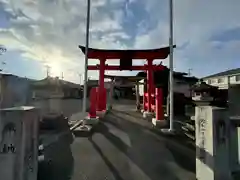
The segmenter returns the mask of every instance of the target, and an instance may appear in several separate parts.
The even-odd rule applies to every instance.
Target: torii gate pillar
[[[151,59],[146,60],[148,61],[148,64],[147,77],[148,93],[148,103],[151,103],[148,106],[147,113],[152,113],[151,102],[152,104],[152,94],[154,94],[154,92],[153,85],[154,87],[153,78],[153,60]]]
[[[105,67],[105,63],[106,59],[100,59],[99,75],[99,87],[98,92],[99,90],[98,97],[98,102],[97,111],[101,111],[106,110],[106,97],[107,99],[104,84],[104,79]]]
[[[155,94],[153,78],[153,71],[162,70],[165,68],[161,65],[153,65],[153,60],[156,59],[166,59],[169,54],[171,48],[167,47],[163,47],[163,48],[143,50],[110,50],[96,49],[88,48],[88,55],[87,53],[88,58],[97,59],[101,60],[100,61],[100,65],[98,66],[99,65],[92,66],[88,65],[88,70],[99,70],[99,84],[98,95],[98,108],[97,110],[101,111],[106,110],[106,90],[104,87],[104,71],[107,70],[136,70],[147,71],[148,81],[148,106],[146,114],[151,114],[153,113],[152,106],[153,101],[152,94]],[[118,66],[111,66],[105,65],[105,63],[106,59],[111,60],[118,59],[123,60],[127,62],[126,64],[123,63],[122,65]],[[143,66],[132,66],[132,62],[129,62],[133,60],[134,59],[147,59],[148,63],[147,65]],[[85,53],[85,47],[81,46],[79,46],[83,53]]]

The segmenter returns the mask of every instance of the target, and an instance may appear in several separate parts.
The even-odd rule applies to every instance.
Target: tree
[[[0,55],[4,54],[7,50],[5,46],[1,45],[0,46]]]
[[[0,55],[3,55],[7,50],[5,46],[1,45],[0,46]],[[0,64],[2,65],[5,65],[6,63],[4,61]],[[1,68],[0,71],[1,72],[4,70]]]

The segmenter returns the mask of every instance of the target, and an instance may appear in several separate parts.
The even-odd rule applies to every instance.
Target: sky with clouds
[[[51,67],[51,75],[61,77],[62,71],[65,79],[79,83],[79,73],[83,73],[84,60],[84,56],[78,48],[78,44],[85,45],[86,5],[87,0],[0,0],[0,45],[4,45],[7,49],[7,52],[0,56],[0,68],[2,68],[7,72],[31,78],[40,79],[46,77],[46,65]],[[239,12],[240,0],[173,0],[174,4],[174,42],[177,46],[174,52],[174,70],[187,72],[190,68],[192,75],[201,77],[224,70],[240,67],[240,29]],[[169,0],[91,0],[90,47],[106,49],[134,49],[157,48],[168,45],[169,31]],[[98,72],[89,72],[89,77],[96,77]],[[129,75],[135,72],[120,72],[120,74]],[[98,63],[98,60],[91,60],[91,64]],[[168,58],[163,62],[168,65]],[[3,60],[7,64],[2,64]]]

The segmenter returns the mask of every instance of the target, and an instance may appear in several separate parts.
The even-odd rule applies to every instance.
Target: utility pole
[[[170,19],[170,34],[169,43],[170,53],[169,57],[170,63],[169,61],[170,71],[170,131],[173,130],[173,126],[174,110],[174,89],[173,91],[174,86],[173,71],[173,0],[169,0],[169,9],[170,15],[169,13]]]
[[[46,67],[46,74],[48,78],[50,75],[50,71],[51,67],[48,65],[44,66]]]
[[[84,76],[84,88],[83,95],[84,93],[83,101],[83,105],[82,112],[86,112],[87,106],[87,90],[88,76],[88,72],[87,68],[88,64],[88,56],[89,40],[89,34],[90,18],[90,9],[91,3],[90,5],[90,0],[87,0],[87,13],[86,30],[86,37],[85,54],[85,66],[84,71],[85,69]]]
[[[61,77],[63,81],[64,79],[64,73],[62,71]]]
[[[190,68],[188,70],[188,75],[190,78],[191,75],[191,71],[194,69]]]
[[[174,120],[174,83],[173,72],[174,74],[173,67],[174,67],[173,64],[173,0],[169,0],[169,46],[170,50],[169,59],[169,70],[170,68],[169,75],[169,95],[168,93],[169,101],[169,122],[170,126],[169,129],[162,129],[162,132],[166,133],[170,133],[170,134],[174,132],[173,122]]]

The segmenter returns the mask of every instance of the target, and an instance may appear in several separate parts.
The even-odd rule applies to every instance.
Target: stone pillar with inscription
[[[196,180],[232,180],[231,175],[229,159],[229,121],[228,110],[224,108],[215,107],[211,105],[213,98],[208,94],[207,89],[196,92],[194,99],[196,104],[195,111],[195,125],[196,147]]]
[[[229,137],[230,143],[230,156],[231,168],[233,176],[235,176],[239,177],[234,179],[239,179],[240,177],[240,110],[239,112],[240,108],[240,84],[237,85],[233,85],[229,86],[228,93],[228,100],[229,100],[228,104],[229,108],[230,124],[230,139]]]
[[[38,138],[39,120],[40,120],[38,111],[32,107],[27,107],[17,107],[5,109],[0,109],[0,179],[7,180],[37,180],[38,158]]]

